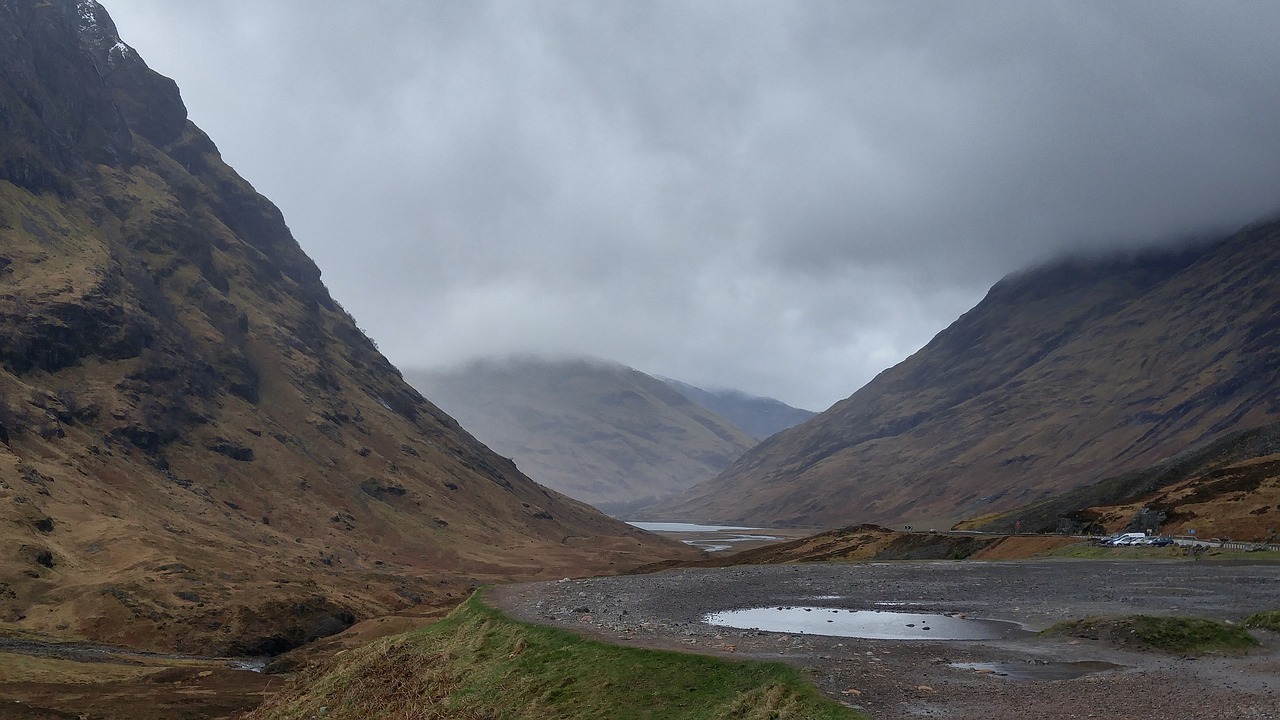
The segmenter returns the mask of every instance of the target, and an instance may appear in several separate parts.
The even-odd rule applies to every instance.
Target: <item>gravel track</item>
[[[1256,631],[1264,645],[1243,658],[1213,655],[1191,658],[1122,649],[1103,641],[1030,636],[1006,640],[962,641],[887,641],[740,630],[708,625],[701,620],[710,612],[756,607],[809,605],[853,610],[904,609],[1012,621],[1038,631],[1060,620],[1098,615],[1189,615],[1236,621],[1256,611],[1280,608],[1280,564],[1138,561],[1060,561],[832,563],[667,571],[657,574],[503,586],[488,594],[489,601],[514,617],[620,643],[789,662],[804,668],[824,692],[881,720],[932,718],[1002,720],[1090,718],[1124,720],[1280,720],[1280,636]],[[1103,660],[1125,668],[1063,680],[1020,680],[953,667],[952,663],[1042,663]]]

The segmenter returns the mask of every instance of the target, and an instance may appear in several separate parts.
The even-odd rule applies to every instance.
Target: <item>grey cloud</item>
[[[980,298],[988,285],[1006,273],[1066,253],[1158,242],[1237,226],[1280,207],[1280,94],[1278,87],[1280,7],[1271,2],[644,2],[386,2],[106,0],[122,34],[156,69],[177,79],[193,114],[240,172],[281,206],[301,243],[320,265],[334,294],[401,366],[426,366],[521,351],[596,355],[699,384],[732,386],[814,408],[827,406],[915,349]]]

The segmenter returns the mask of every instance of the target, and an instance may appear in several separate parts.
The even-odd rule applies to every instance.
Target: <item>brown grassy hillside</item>
[[[1222,537],[1237,540],[1276,542],[1280,533],[1280,455],[1272,455],[1219,468],[1175,484],[1134,502],[1089,508],[1083,511],[1108,532],[1117,532],[1133,525],[1140,512],[1157,516],[1151,520],[1153,527],[1181,535],[1193,529],[1200,538]]]
[[[12,627],[199,652],[274,652],[388,609],[455,602],[469,586],[494,580],[608,571],[684,550],[603,517],[593,509],[535,484],[408,386],[329,294],[274,207],[222,161],[213,143],[188,120],[175,84],[149,70],[95,2],[4,0],[0,4],[0,364],[0,621]]]
[[[1280,423],[1273,423],[1227,434],[1156,465],[1124,473],[1021,508],[960,522],[960,528],[1010,533],[1016,526],[1027,532],[1107,533],[1125,530],[1184,534],[1193,529],[1203,537],[1223,536],[1250,541],[1273,540],[1280,525]]]

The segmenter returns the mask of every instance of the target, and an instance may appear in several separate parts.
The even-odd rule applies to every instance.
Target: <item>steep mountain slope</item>
[[[721,390],[709,391],[671,378],[659,378],[686,397],[725,418],[757,439],[762,440],[780,431],[802,423],[813,417],[815,412],[793,407],[772,398],[754,396],[735,390]]]
[[[1179,250],[1061,263],[1010,277],[995,285],[984,300],[911,357],[807,423],[774,436],[752,450],[719,477],[660,507],[669,517],[752,524],[842,525],[857,521],[896,523],[976,515],[1023,505],[1126,470],[1150,465],[1218,435],[1280,419],[1280,224],[1270,222],[1252,226],[1220,242]]]
[[[410,387],[327,293],[316,267],[299,249],[277,209],[223,163],[213,143],[189,121],[174,82],[155,73],[119,38],[107,13],[93,0],[0,0],[0,457],[0,621],[21,627],[115,642],[207,652],[274,652],[343,627],[357,617],[458,597],[467,586],[493,579],[603,571],[681,551],[530,481]]]
[[[458,419],[495,450],[514,459],[519,467],[541,483],[613,513],[621,513],[715,476],[755,443],[754,439],[718,415],[686,398],[659,380],[622,365],[595,360],[558,361],[529,358],[476,362],[448,372],[406,372],[407,379]]]
[[[1241,540],[1260,541],[1273,539],[1280,524],[1280,421],[1230,433],[1150,467],[1138,469],[1085,486],[1031,505],[962,522],[959,528],[1011,533],[1016,527],[1025,532],[1109,533],[1123,530],[1184,533],[1193,528],[1206,537],[1227,536]]]
[[[1280,540],[1280,453],[1213,469],[1129,503],[1088,508],[1074,515],[1078,522],[1084,521],[1106,533],[1131,530],[1184,535],[1193,532],[1199,537],[1275,543]]]

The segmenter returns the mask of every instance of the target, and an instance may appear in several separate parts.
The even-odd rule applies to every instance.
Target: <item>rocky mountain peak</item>
[[[112,69],[127,61],[142,62],[137,53],[120,39],[113,21],[102,5],[95,0],[79,0],[73,4],[78,23],[78,31],[83,42],[90,48],[105,55],[106,67]],[[60,0],[59,4],[70,11],[72,4],[71,0]]]

